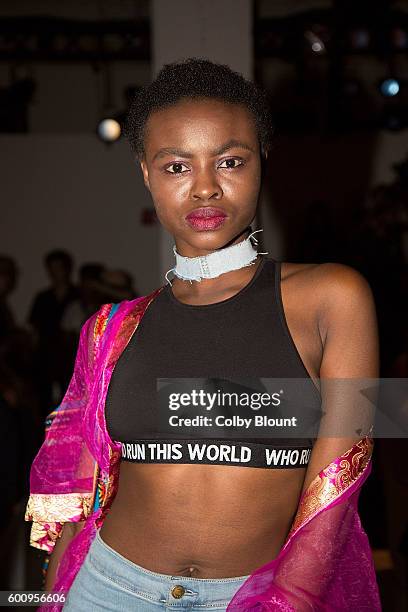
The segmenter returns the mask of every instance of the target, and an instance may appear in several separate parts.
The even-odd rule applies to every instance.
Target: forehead
[[[145,150],[169,146],[181,146],[208,147],[213,148],[218,144],[231,140],[247,141],[251,146],[256,146],[258,138],[255,120],[251,112],[245,106],[212,99],[202,100],[183,100],[172,106],[153,112],[146,123],[144,138]]]

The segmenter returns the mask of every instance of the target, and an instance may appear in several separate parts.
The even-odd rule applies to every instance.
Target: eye
[[[222,168],[233,169],[241,165],[243,165],[244,161],[239,158],[229,158],[222,161],[218,168]]]
[[[166,168],[166,171],[172,174],[180,174],[185,172],[189,170],[183,163],[179,162],[172,164]],[[182,169],[185,168],[185,170]]]

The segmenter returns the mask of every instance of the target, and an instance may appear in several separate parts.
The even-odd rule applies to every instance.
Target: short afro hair
[[[133,152],[140,160],[144,154],[144,129],[149,116],[154,112],[174,105],[183,99],[200,99],[205,98],[222,100],[227,103],[245,106],[253,115],[258,133],[258,137],[262,155],[270,149],[273,130],[268,100],[266,92],[252,82],[247,80],[240,74],[232,70],[229,66],[215,63],[203,58],[190,58],[183,61],[168,64],[163,67],[153,82],[138,91],[130,106],[125,125],[124,131]]]

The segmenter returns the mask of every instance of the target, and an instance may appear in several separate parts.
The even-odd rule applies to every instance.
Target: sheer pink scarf
[[[120,451],[120,445],[111,440],[106,429],[104,409],[109,382],[117,360],[131,338],[148,306],[164,287],[160,287],[150,295],[117,305],[106,305],[84,325],[81,333],[73,376],[61,405],[52,413],[44,442],[33,462],[30,477],[30,492],[25,519],[33,522],[30,544],[51,553],[65,522],[86,521],[83,529],[71,542],[60,561],[53,593],[67,593],[81,566],[98,529],[102,524],[117,491]],[[357,505],[360,490],[371,469],[372,440],[366,437],[333,461],[316,477],[302,496],[294,522],[284,545],[277,558],[254,571],[237,592],[227,608],[228,612],[258,610],[300,611],[381,611],[375,574],[368,540],[359,520]],[[63,603],[55,603],[38,609],[59,612]]]

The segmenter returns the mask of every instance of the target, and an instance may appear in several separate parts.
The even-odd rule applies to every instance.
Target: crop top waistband
[[[174,440],[143,439],[138,441],[130,442],[121,442],[122,449],[121,460],[136,463],[174,464],[207,464],[276,469],[300,468],[308,465],[312,449],[311,443],[304,439],[304,445],[283,446],[243,441],[190,439]]]

